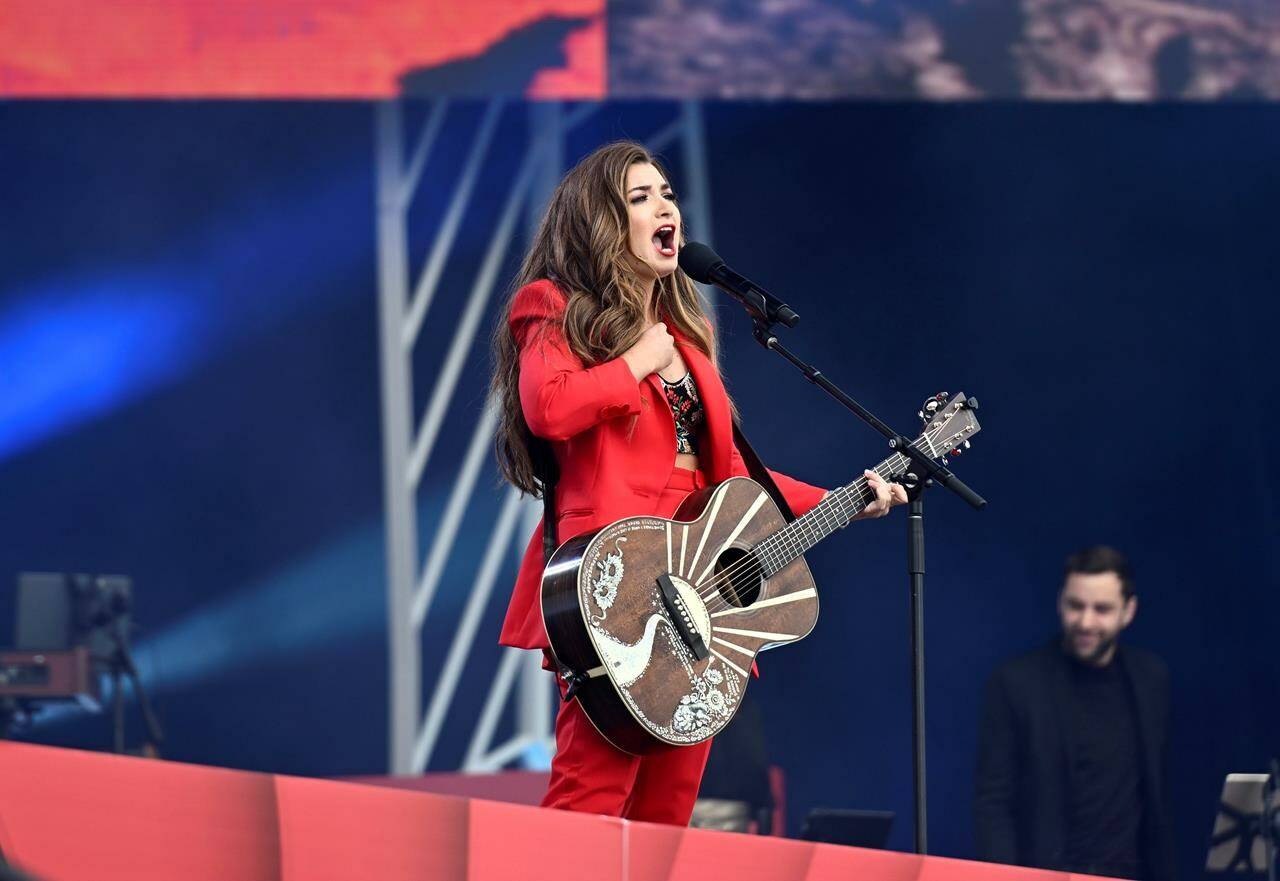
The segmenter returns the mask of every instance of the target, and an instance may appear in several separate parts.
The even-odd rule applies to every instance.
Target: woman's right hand
[[[645,330],[637,342],[621,356],[627,364],[638,382],[651,373],[659,372],[671,364],[675,356],[674,339],[663,322],[658,322]]]

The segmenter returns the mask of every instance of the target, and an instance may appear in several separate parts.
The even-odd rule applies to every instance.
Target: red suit
[[[684,334],[671,329],[680,354],[693,376],[706,414],[699,442],[699,472],[675,469],[676,443],[674,420],[659,379],[651,374],[638,383],[621,357],[588,368],[569,350],[560,327],[566,298],[549,280],[529,284],[515,295],[508,319],[520,352],[519,391],[524,418],[533,434],[549,440],[561,473],[556,489],[557,538],[561,541],[626,517],[642,515],[670,516],[681,498],[697,486],[748,474],[733,440],[729,401],[716,366]],[[710,743],[672,749],[641,758],[617,751],[597,732],[575,701],[562,705],[557,720],[557,752],[544,805],[667,823],[687,824]],[[549,645],[541,614],[539,599],[543,561],[541,524],[528,543],[500,636],[502,645],[545,650]],[[822,497],[825,490],[770,471],[795,513],[808,512]]]

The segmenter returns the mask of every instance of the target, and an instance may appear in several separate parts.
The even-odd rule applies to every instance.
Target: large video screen
[[[1280,97],[1280,4],[1272,0],[775,0],[616,0],[609,5],[610,93],[622,96],[696,96],[730,99],[1040,99],[1044,100],[1273,99]]]
[[[379,98],[407,89],[442,93],[499,94],[510,92],[533,98],[598,98],[604,96],[604,0],[0,0],[0,97],[120,97]]]
[[[379,98],[396,94],[482,96],[506,94],[549,99],[628,98],[750,100],[922,99],[1147,100],[1273,100],[1280,97],[1280,1],[1263,0],[127,0],[3,0],[0,4],[0,96]]]

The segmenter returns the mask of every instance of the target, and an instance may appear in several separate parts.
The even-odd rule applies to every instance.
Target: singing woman
[[[506,317],[495,332],[493,394],[499,408],[498,457],[504,476],[522,492],[541,494],[539,451],[549,449],[559,472],[554,494],[557,541],[636,515],[671,516],[689,492],[748,472],[732,438],[731,406],[719,372],[714,334],[691,280],[677,266],[684,231],[676,196],[660,163],[638,143],[618,142],[596,149],[568,173],[556,189],[515,282]],[[618,750],[600,735],[574,700],[561,704],[556,723],[556,749],[545,806],[679,825],[688,824],[710,747],[710,741],[638,757]],[[527,546],[499,640],[504,645],[547,651],[549,645],[540,610],[539,593],[544,560],[541,524]],[[805,513],[821,499],[825,490],[770,471],[795,514]],[[870,471],[865,474],[877,498],[859,517],[879,517],[907,499],[903,490]]]

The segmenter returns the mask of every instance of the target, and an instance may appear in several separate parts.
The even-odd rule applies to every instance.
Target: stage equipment
[[[14,646],[18,650],[63,650],[71,648],[76,638],[76,619],[71,581],[62,573],[26,572],[18,574]]]
[[[44,703],[75,701],[89,711],[99,710],[99,676],[95,670],[88,649],[82,646],[71,650],[39,652],[0,652],[0,739],[5,739],[13,728],[25,726]]]
[[[99,709],[99,681],[88,648],[81,646],[70,650],[39,652],[0,651],[0,698],[10,698],[22,700],[72,700],[91,710]]]
[[[818,595],[803,553],[846,525],[876,498],[865,476],[827,494],[812,510],[788,523],[766,488],[751,478],[737,477],[689,494],[672,519],[651,516],[629,517],[562,543],[545,567],[541,596],[543,617],[556,662],[568,686],[564,700],[576,698],[596,728],[617,748],[636,755],[701,742],[716,735],[733,717],[750,682],[750,669],[759,651],[798,641],[812,630],[818,615]],[[959,394],[935,411],[922,434],[910,446],[929,461],[968,441],[981,429],[965,395]],[[900,479],[915,464],[906,454],[896,451],[874,468],[886,480]]]
[[[88,606],[89,620],[94,628],[94,640],[100,645],[108,674],[112,682],[113,710],[113,746],[116,753],[125,753],[124,678],[129,679],[139,704],[147,734],[144,752],[158,757],[163,740],[163,733],[152,707],[133,658],[128,635],[131,604],[131,581],[127,578],[115,576],[101,576],[92,580],[95,589],[86,592],[93,599]]]
[[[883,849],[886,845],[895,815],[890,811],[880,811],[820,808],[812,810],[805,819],[799,838],[805,840],[865,848]]]
[[[102,658],[110,653],[114,641],[110,627],[117,618],[128,629],[131,586],[129,579],[121,576],[33,572],[19,573],[14,649],[32,651],[65,650],[86,645],[95,658]]]
[[[1206,861],[1206,870],[1210,872],[1267,874],[1269,881],[1277,881],[1277,853],[1280,848],[1280,761],[1272,760],[1270,774],[1235,773],[1226,775]]]
[[[704,829],[745,834],[750,834],[758,830],[761,817],[748,802],[711,798],[705,798],[700,796],[695,803],[689,824],[690,828]]]
[[[0,696],[10,698],[10,715],[29,715],[47,701],[74,699],[92,709],[99,709],[98,679],[102,673],[112,678],[113,744],[115,752],[125,752],[124,680],[127,676],[138,699],[148,737],[145,751],[156,755],[164,736],[137,670],[129,644],[132,581],[126,576],[49,573],[20,573],[18,596],[16,647],[22,651],[0,655],[0,681]]]
[[[927,853],[927,779],[925,755],[924,629],[924,518],[923,491],[936,482],[950,489],[976,510],[984,508],[987,502],[945,468],[946,458],[941,465],[917,448],[904,436],[896,432],[832,382],[815,367],[804,362],[781,343],[773,331],[774,323],[788,323],[779,319],[779,301],[754,301],[739,297],[752,320],[754,337],[760,345],[779,354],[800,371],[806,378],[887,439],[890,448],[909,457],[912,467],[905,477],[911,503],[907,519],[908,559],[908,577],[910,596],[913,711],[913,749],[915,820],[914,846],[917,853]],[[683,270],[697,281],[717,284],[706,254],[716,257],[709,248],[704,252],[691,241],[684,250],[693,249],[694,259],[680,262]],[[939,405],[937,395],[920,410],[920,417],[927,422]],[[964,447],[958,447],[951,452],[958,456]],[[975,410],[978,402],[972,399],[968,404]]]
[[[46,704],[72,700],[93,711],[99,710],[99,678],[90,644],[94,632],[88,621],[91,599],[74,578],[63,573],[25,572],[17,576],[14,651],[0,653],[0,736],[4,736],[16,725],[25,724]]]

